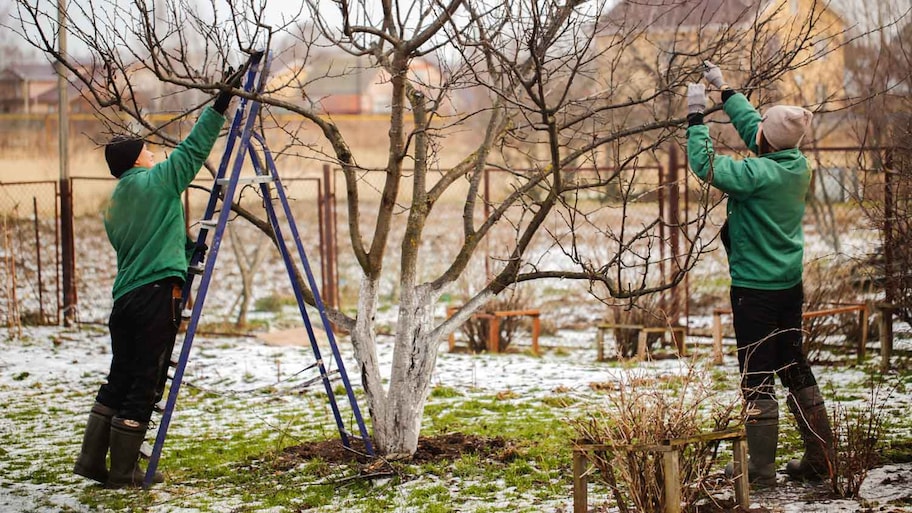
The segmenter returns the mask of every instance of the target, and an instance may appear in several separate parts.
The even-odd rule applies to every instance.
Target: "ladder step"
[[[254,176],[238,177],[236,183],[239,184],[258,184],[274,182],[273,176],[269,175],[256,175]],[[229,184],[231,180],[230,178],[222,178],[215,180],[218,184],[223,186]]]
[[[209,229],[214,229],[217,225],[219,220],[215,219],[201,219],[200,218],[199,223],[202,228]]]
[[[205,267],[203,262],[201,262],[195,265],[188,266],[188,273],[196,275],[200,275],[204,273],[204,271]]]
[[[181,313],[181,319],[184,320],[190,320],[192,316],[192,310],[188,309],[184,309]]]

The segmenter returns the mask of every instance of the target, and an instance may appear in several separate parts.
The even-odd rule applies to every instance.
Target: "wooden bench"
[[[661,333],[669,335],[672,339],[676,347],[678,356],[684,356],[686,351],[685,346],[686,328],[681,326],[647,327],[637,324],[604,323],[597,326],[596,340],[597,352],[597,361],[605,361],[604,340],[604,333],[609,330],[620,329],[635,330],[637,333],[637,349],[636,360],[641,361],[646,359],[648,351],[648,336],[652,333]],[[621,355],[620,346],[618,346],[619,358]]]
[[[685,438],[665,440],[662,444],[647,445],[578,444],[574,447],[572,464],[573,478],[573,513],[588,513],[588,495],[589,455],[595,452],[652,452],[661,454],[664,479],[664,491],[665,513],[681,513],[681,498],[680,455],[687,444],[714,441],[733,440],[733,470],[735,495],[738,505],[746,511],[750,507],[749,484],[747,473],[747,445],[743,427]]]
[[[868,318],[869,314],[867,305],[863,304],[853,304],[822,310],[804,312],[801,317],[805,320],[811,318],[858,312],[861,331],[861,335],[856,348],[858,361],[862,361],[865,356],[868,333]],[[715,364],[722,364],[723,360],[722,345],[722,324],[721,317],[724,315],[732,315],[731,309],[713,309],[713,351]]]
[[[516,310],[485,312],[475,313],[472,317],[478,319],[485,319],[489,320],[487,343],[487,351],[493,353],[499,352],[499,337],[500,319],[508,317],[532,317],[532,352],[536,355],[540,354],[539,346],[540,324],[540,311],[536,309],[528,309],[526,310]],[[449,344],[449,351],[452,352],[455,348],[455,333],[451,333],[448,340]],[[449,318],[460,307],[447,307],[447,317]]]

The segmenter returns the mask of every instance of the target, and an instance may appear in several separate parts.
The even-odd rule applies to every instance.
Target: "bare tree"
[[[912,277],[908,270],[912,264],[912,207],[910,203],[912,187],[912,89],[912,8],[891,2],[872,2],[859,11],[865,23],[885,28],[859,40],[851,49],[850,83],[856,95],[863,100],[851,110],[859,121],[855,125],[858,143],[869,150],[857,154],[859,168],[883,170],[874,182],[866,184],[863,205],[869,218],[881,232],[883,244],[870,254],[878,275],[883,280],[885,300],[904,321],[912,323]]]
[[[238,311],[235,323],[236,328],[247,328],[247,316],[250,304],[253,299],[253,281],[267,255],[269,246],[264,244],[254,244],[254,248],[249,248],[233,223],[229,223],[227,227],[231,245],[241,277],[242,286],[240,294],[229,311],[233,311],[236,306]]]
[[[26,57],[29,56],[27,50],[32,47],[25,46],[13,32],[8,30],[0,32],[0,71],[11,64],[15,64],[21,61]],[[13,2],[5,1],[0,1],[0,19],[8,19],[14,6]]]
[[[645,192],[642,166],[655,164],[658,151],[683,135],[681,95],[685,82],[698,80],[701,59],[721,57],[723,66],[741,71],[747,92],[770,85],[790,71],[807,64],[804,51],[820,40],[814,29],[819,15],[814,9],[785,33],[750,8],[721,25],[698,2],[686,0],[679,5],[693,15],[676,20],[659,58],[630,60],[648,42],[655,20],[605,10],[613,2],[573,0],[338,1],[330,4],[305,1],[305,12],[288,14],[279,26],[268,26],[262,5],[242,4],[224,16],[213,4],[210,14],[178,0],[166,0],[164,9],[136,0],[126,7],[107,0],[86,3],[70,16],[72,34],[91,48],[94,56],[88,63],[55,54],[55,17],[33,0],[18,0],[19,31],[34,45],[64,63],[87,89],[112,129],[122,122],[122,113],[165,142],[174,142],[164,130],[147,122],[132,79],[137,68],[170,85],[209,92],[225,87],[217,79],[221,64],[238,52],[268,46],[279,34],[293,41],[277,59],[298,60],[328,50],[346,53],[382,75],[389,97],[385,160],[375,168],[362,164],[337,122],[311,107],[320,101],[289,102],[287,90],[307,88],[328,77],[299,73],[252,96],[271,109],[295,113],[322,133],[323,145],[304,145],[294,127],[277,123],[292,142],[278,153],[324,159],[342,169],[351,248],[361,274],[357,314],[329,311],[332,321],[350,332],[372,419],[376,446],[386,455],[411,455],[415,452],[439,344],[487,302],[516,284],[545,279],[577,280],[598,299],[627,301],[677,285],[715,237],[706,213],[716,204],[705,194],[690,222],[672,222],[641,207],[636,198]],[[398,309],[392,367],[387,384],[381,375],[375,322],[383,279],[397,281]],[[434,319],[438,299],[462,277],[488,265],[490,274],[449,320]],[[454,158],[446,153],[446,136],[468,129],[478,133],[477,145]],[[428,227],[441,224],[460,235],[456,244],[437,250],[425,240]],[[418,59],[433,59],[445,72],[437,79],[413,71],[412,66]],[[483,193],[486,171],[496,169],[504,193],[486,199]],[[447,195],[461,197],[461,218],[454,219],[441,200]],[[726,61],[733,48],[754,48],[747,59]],[[184,43],[192,30],[202,42],[192,57]],[[620,193],[613,202],[591,200],[609,189]],[[671,233],[684,241],[676,255],[668,251]],[[268,225],[248,211],[242,215],[268,232]],[[383,175],[378,186],[364,178],[376,170]],[[367,199],[375,186],[380,200]],[[355,73],[353,67],[332,73]],[[778,52],[761,51],[774,44]]]

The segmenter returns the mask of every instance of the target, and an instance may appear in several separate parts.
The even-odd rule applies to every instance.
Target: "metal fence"
[[[59,323],[61,308],[61,258],[59,220],[59,183],[54,181],[0,183],[0,321],[10,325],[21,322],[38,323]],[[75,235],[74,262],[77,309],[75,319],[80,322],[104,322],[110,309],[110,291],[116,271],[116,259],[104,236],[102,213],[116,183],[114,179],[72,178]],[[810,203],[806,222],[809,230],[839,230],[847,219],[856,221],[864,217],[859,201],[881,201],[883,180],[874,152],[868,151],[868,160],[857,157],[866,153],[857,147],[835,150],[808,152],[816,170],[814,199]],[[346,239],[348,228],[346,219],[337,220],[336,201],[345,201],[345,195],[335,196],[336,173],[327,168],[321,177],[304,177],[302,173],[282,179],[295,205],[295,216],[308,240],[307,247],[319,247],[319,253],[311,257],[314,269],[320,274],[327,304],[338,304],[340,281],[338,266],[354,267],[350,257],[336,254],[337,239]],[[654,202],[661,216],[671,225],[678,219],[692,215],[696,181],[687,170],[682,153],[678,162],[672,159],[639,173],[655,193],[641,196],[639,201]],[[187,219],[191,233],[209,195],[206,191],[192,188],[186,198]],[[248,192],[244,200],[254,205],[263,199]],[[429,244],[440,243],[444,238],[429,234]],[[486,200],[497,201],[497,194],[485,191]],[[208,187],[212,181],[205,176],[197,184]],[[612,191],[600,188],[595,194],[610,195]],[[341,204],[337,211],[344,216],[348,210]],[[684,284],[683,298],[691,296]],[[441,226],[441,230],[452,231],[452,226]],[[679,193],[671,194],[673,183]]]
[[[8,326],[15,326],[23,323],[36,324],[59,323],[61,310],[58,208],[58,183],[54,181],[0,183],[0,281],[0,318]]]

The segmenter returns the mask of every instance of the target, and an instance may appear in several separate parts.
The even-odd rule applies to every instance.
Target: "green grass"
[[[555,511],[558,500],[568,505],[572,492],[570,461],[575,433],[568,419],[605,405],[605,394],[573,389],[541,390],[535,393],[504,391],[499,394],[441,385],[431,388],[425,409],[421,434],[430,437],[456,433],[503,439],[505,446],[492,449],[489,454],[465,453],[453,459],[419,464],[393,463],[396,475],[383,481],[362,478],[360,465],[333,464],[320,460],[302,461],[291,467],[278,465],[283,450],[289,446],[339,438],[321,384],[303,393],[281,395],[282,390],[266,388],[236,397],[218,394],[218,381],[210,381],[208,390],[183,387],[179,408],[160,465],[168,482],[143,494],[133,490],[107,490],[87,483],[71,474],[87,411],[94,397],[95,385],[82,389],[63,382],[33,383],[34,377],[23,376],[26,386],[18,388],[3,413],[6,421],[40,431],[33,448],[28,446],[28,428],[16,432],[0,429],[0,459],[7,482],[67,490],[79,504],[71,507],[54,504],[49,494],[45,510],[142,511],[167,511],[174,510],[252,512],[387,512],[391,511],[521,513]],[[864,403],[870,395],[872,378],[877,376],[876,362],[863,367],[858,379],[843,387],[823,390],[828,403],[850,398]],[[783,403],[779,463],[801,454],[801,440]],[[738,375],[730,369],[710,368],[713,389],[737,394]],[[906,433],[910,429],[904,408],[890,408],[886,424]],[[892,462],[909,458],[911,443],[890,444],[884,453]],[[649,382],[674,394],[681,388],[681,381],[675,378]],[[908,387],[908,371],[903,375],[888,381],[889,387]],[[479,368],[496,371],[496,359],[479,361]],[[81,377],[82,384],[97,381],[96,373]],[[364,416],[369,417],[363,397],[358,397]],[[335,385],[337,396],[344,396],[344,389]],[[351,424],[350,413],[342,412],[347,423]],[[43,399],[53,394],[53,403]],[[824,370],[815,367],[819,378]]]

